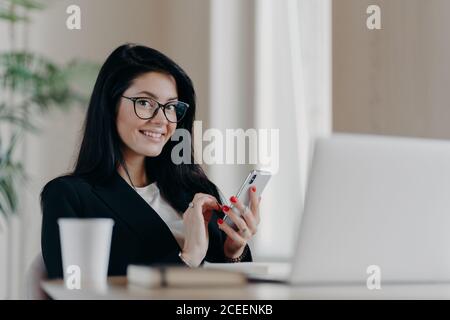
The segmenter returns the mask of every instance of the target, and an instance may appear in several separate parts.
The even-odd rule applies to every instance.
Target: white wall
[[[244,131],[254,127],[254,98],[255,94],[254,81],[254,44],[255,40],[254,27],[254,12],[255,8],[253,0],[247,1],[233,0],[227,1],[211,0],[211,29],[210,86],[211,90],[209,103],[210,111],[209,117],[211,127],[218,129],[225,135],[226,129],[237,129],[242,128]],[[236,193],[252,166],[245,164],[218,164],[209,168],[212,180],[219,186],[227,198]]]

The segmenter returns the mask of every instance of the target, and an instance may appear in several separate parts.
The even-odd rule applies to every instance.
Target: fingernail
[[[222,207],[222,211],[226,213],[227,212],[231,209],[226,205],[225,205],[223,206]]]
[[[232,196],[231,195],[230,200],[232,203],[236,203],[238,199],[236,198],[238,197]]]
[[[254,186],[252,186],[251,189],[252,192],[256,192],[256,187]]]
[[[223,219],[219,218],[217,221],[219,225],[223,224]]]

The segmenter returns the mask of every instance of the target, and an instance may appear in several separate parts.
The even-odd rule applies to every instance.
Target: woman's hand
[[[222,220],[218,219],[219,228],[224,231],[227,235],[224,245],[224,250],[225,256],[231,259],[241,256],[249,240],[256,234],[258,226],[260,222],[259,207],[261,197],[256,197],[256,187],[253,186],[249,191],[250,197],[250,208],[244,206],[234,195],[229,199],[240,212],[240,217],[227,206],[222,207],[223,212],[232,220],[238,229],[239,230],[235,230]]]
[[[205,257],[207,252],[209,241],[208,224],[212,216],[212,210],[220,210],[220,206],[216,199],[211,195],[200,193],[196,193],[188,208],[183,215],[183,221],[185,229],[185,237],[183,249],[181,254],[182,258],[188,262],[190,266],[197,267]]]

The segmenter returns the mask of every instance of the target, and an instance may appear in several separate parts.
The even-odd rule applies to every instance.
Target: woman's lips
[[[139,130],[140,133],[146,138],[157,142],[162,141],[164,135],[165,134],[156,132],[145,130]]]

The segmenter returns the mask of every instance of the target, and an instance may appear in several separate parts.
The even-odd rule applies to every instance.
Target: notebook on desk
[[[182,266],[157,266],[135,265],[129,265],[127,269],[127,280],[129,284],[150,288],[167,287],[174,287],[225,286],[241,286],[247,283],[246,275],[240,271],[198,268],[189,268]]]

